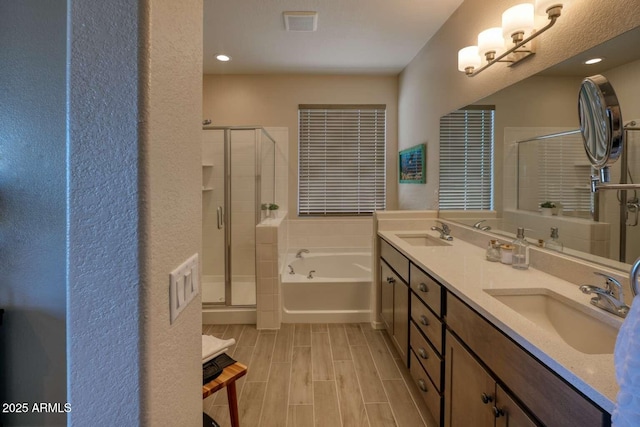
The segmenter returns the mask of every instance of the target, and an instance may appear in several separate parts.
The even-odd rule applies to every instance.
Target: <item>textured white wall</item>
[[[450,111],[472,103],[486,96],[592,47],[640,24],[640,10],[637,0],[617,0],[604,2],[600,0],[574,0],[563,11],[563,15],[552,29],[539,37],[536,54],[523,63],[511,68],[499,64],[470,79],[457,70],[457,53],[460,48],[473,44],[478,33],[485,28],[499,25],[501,13],[515,2],[509,0],[466,0],[400,75],[399,102],[398,145],[400,150],[419,143],[428,143],[427,185],[402,185],[399,189],[399,208],[404,209],[433,209],[437,207],[439,147],[439,118]],[[542,17],[539,26],[544,25],[546,18]]]
[[[138,2],[133,0],[119,0],[112,2],[70,2],[70,41],[68,107],[68,278],[67,301],[68,336],[67,353],[69,396],[73,409],[69,416],[69,425],[80,426],[92,425],[99,415],[101,423],[112,425],[135,425],[141,423],[141,395],[143,375],[140,364],[140,353],[145,341],[141,328],[144,319],[141,312],[143,289],[139,256],[141,249],[139,179],[141,175],[138,112],[139,73]],[[96,383],[101,391],[96,394]]]
[[[69,232],[68,337],[69,393],[73,408],[70,425],[163,425],[189,426],[201,423],[201,305],[197,297],[172,326],[169,322],[169,272],[201,248],[201,98],[202,1],[154,1],[116,0],[107,3],[98,1],[70,2],[69,115]]]
[[[202,0],[154,0],[146,12],[148,21],[146,46],[148,67],[142,79],[146,84],[143,99],[142,117],[147,126],[143,133],[142,162],[146,177],[142,184],[144,288],[142,309],[143,323],[142,351],[143,377],[143,419],[146,426],[198,426],[202,423],[201,381],[201,297],[194,299],[173,325],[169,325],[169,273],[194,253],[200,252],[202,240],[201,153],[202,93]]]
[[[0,1],[0,165],[0,307],[5,309],[4,323],[0,330],[0,402],[66,402],[65,331],[65,99],[66,1]],[[29,413],[25,414],[0,413],[0,419],[6,426],[63,425],[67,422],[64,414]]]

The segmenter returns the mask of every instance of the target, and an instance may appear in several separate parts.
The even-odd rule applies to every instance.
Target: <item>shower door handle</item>
[[[224,224],[223,209],[220,205],[217,209],[217,228],[221,230]]]
[[[626,215],[627,219],[626,224],[628,226],[637,226],[639,221],[640,208],[640,204],[635,201],[629,201],[626,205]]]

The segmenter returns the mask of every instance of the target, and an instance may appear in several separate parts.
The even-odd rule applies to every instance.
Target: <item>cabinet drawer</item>
[[[590,402],[544,365],[504,335],[490,323],[457,298],[448,293],[447,298],[447,324],[485,364],[536,417],[546,425],[560,425],[588,427],[600,427],[608,424],[608,414],[600,408]]]
[[[419,331],[416,325],[412,322],[410,322],[410,345],[418,360],[438,390],[442,392],[442,378],[443,362],[440,356]]]
[[[418,387],[419,392],[437,425],[438,427],[442,425],[441,420],[442,409],[443,401],[441,396],[438,391],[432,383],[422,367],[413,351],[410,351],[410,373],[414,381]]]
[[[442,354],[442,347],[443,325],[436,315],[428,309],[426,305],[414,294],[412,292],[411,299],[411,317],[415,323],[422,332],[429,340],[435,349],[440,354]]]
[[[395,272],[408,284],[409,278],[409,260],[403,255],[384,240],[380,238],[380,255]]]
[[[410,264],[410,286],[417,296],[425,302],[438,317],[442,317],[442,296],[441,285],[413,264]]]

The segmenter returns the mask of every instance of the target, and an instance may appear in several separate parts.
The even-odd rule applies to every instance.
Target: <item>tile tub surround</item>
[[[448,290],[468,304],[531,354],[608,412],[612,412],[618,389],[614,373],[613,354],[583,354],[547,332],[486,293],[483,289],[545,288],[577,302],[589,309],[593,308],[589,303],[590,296],[582,294],[574,284],[534,268],[522,271],[514,269],[507,265],[485,261],[485,249],[455,238],[449,247],[414,247],[400,239],[393,230],[378,231],[380,236],[406,255],[410,260],[422,268],[446,286]],[[622,319],[602,312],[612,323],[621,324]],[[426,233],[430,233],[437,237],[437,233],[427,229]]]
[[[257,267],[256,282],[256,316],[258,329],[279,329],[281,322],[280,283],[279,278],[283,256],[286,251],[287,221],[287,211],[282,211],[278,217],[263,220],[256,228],[256,263]]]

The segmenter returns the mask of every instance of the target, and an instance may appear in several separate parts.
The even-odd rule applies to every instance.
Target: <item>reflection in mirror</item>
[[[476,104],[495,105],[495,213],[478,213],[455,211],[441,211],[439,215],[450,219],[459,218],[461,223],[471,226],[483,217],[489,219],[481,225],[488,225],[504,239],[513,237],[518,226],[528,228],[527,235],[533,242],[550,240],[551,228],[558,227],[559,239],[564,245],[564,253],[611,267],[628,271],[630,263],[640,256],[640,226],[636,220],[636,214],[640,215],[640,191],[602,191],[592,195],[589,190],[590,176],[594,172],[585,153],[580,135],[577,102],[581,84],[584,78],[598,74],[605,76],[615,88],[622,113],[629,121],[640,117],[640,51],[629,47],[640,45],[640,26],[603,44],[481,100]],[[621,163],[627,164],[626,183],[640,182],[640,132],[628,131],[626,135],[626,152],[623,159],[611,166],[611,183],[621,182]],[[574,134],[516,144],[544,135],[568,132],[574,130]],[[549,216],[543,215],[540,205],[544,202],[551,202],[556,205]],[[583,61],[595,57],[604,58],[599,64],[587,66]],[[559,191],[558,187],[572,187],[570,191]],[[556,185],[561,179],[565,184]]]
[[[584,79],[580,87],[578,101],[579,110],[580,130],[583,138],[586,155],[592,166],[600,172],[602,182],[608,182],[608,165],[614,163],[622,153],[623,143],[622,118],[618,99],[614,90],[607,78],[601,75],[595,75]]]

